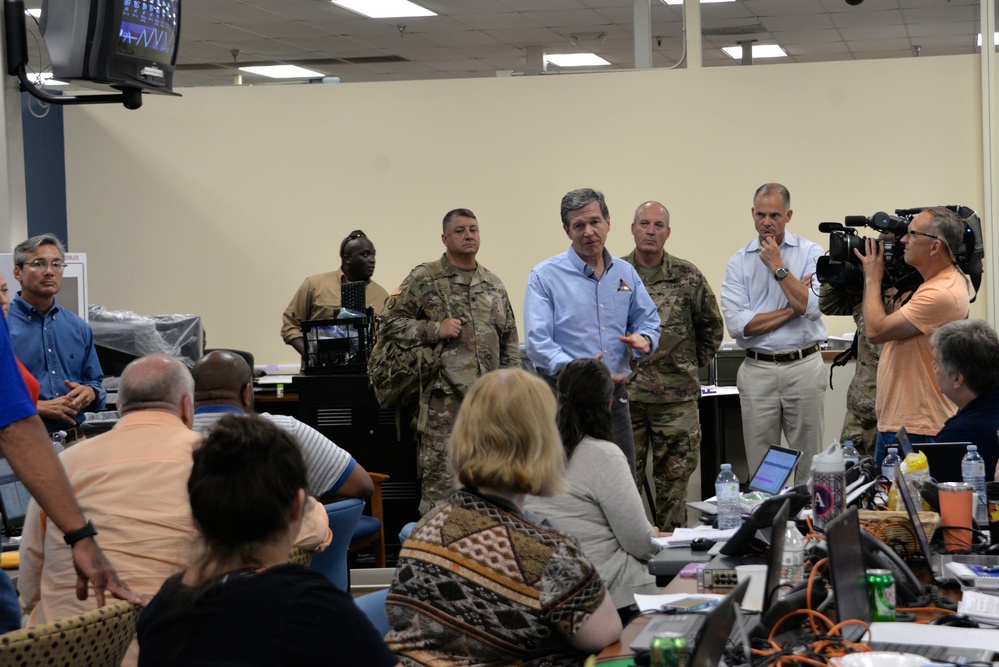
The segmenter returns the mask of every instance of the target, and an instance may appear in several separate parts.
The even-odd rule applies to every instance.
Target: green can
[[[896,618],[896,594],[894,578],[890,570],[884,569],[867,569],[866,574],[867,589],[872,613],[872,620],[876,622],[894,622]]]
[[[689,646],[683,635],[675,632],[659,632],[654,637],[650,646],[650,667],[687,667],[689,659]]]

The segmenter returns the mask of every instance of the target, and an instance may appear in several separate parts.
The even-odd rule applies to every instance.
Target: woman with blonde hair
[[[527,494],[547,495],[561,491],[565,460],[555,423],[555,401],[546,382],[520,369],[503,369],[487,373],[474,384],[460,408],[448,447],[449,463],[462,488],[421,519],[404,545],[385,608],[392,628],[385,640],[405,665],[580,665],[587,654],[596,652],[619,638],[622,625],[604,585],[574,538],[544,526],[522,507]]]

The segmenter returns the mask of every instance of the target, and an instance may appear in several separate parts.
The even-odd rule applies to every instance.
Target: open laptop
[[[911,521],[917,542],[929,569],[936,580],[940,580],[950,576],[944,571],[949,562],[983,566],[999,566],[999,555],[953,554],[936,554],[932,551],[929,539],[921,522],[918,517],[919,509],[915,502],[905,481],[904,474],[896,467],[896,479],[900,480],[898,487],[900,496]],[[973,578],[974,572],[968,571],[968,578]]]
[[[28,503],[31,497],[27,490],[17,477],[5,457],[0,453],[0,513],[2,513],[3,535],[3,551],[16,550],[18,546],[18,539],[11,542],[9,538],[20,538],[27,510]]]
[[[654,618],[642,629],[629,646],[635,652],[648,651],[655,635],[660,632],[675,632],[681,634],[686,638],[691,651],[688,667],[716,667],[720,662],[730,635],[736,623],[736,616],[739,612],[737,603],[741,603],[749,584],[749,580],[745,580],[737,586],[706,614],[661,615]]]
[[[967,452],[967,447],[971,442],[937,442],[935,443],[913,443],[912,447],[914,451],[922,452],[926,455],[931,477],[939,482],[959,482],[963,481],[961,470],[962,459]]]
[[[866,574],[861,543],[858,513],[857,508],[850,508],[827,524],[826,533],[837,620],[841,622],[847,619],[854,619],[868,625],[873,621],[869,599],[866,593]],[[994,654],[994,650],[953,646],[894,643],[871,641],[872,650],[896,651],[919,654],[934,660],[962,664],[973,662],[990,663]],[[859,643],[867,632],[867,627],[858,623],[843,626],[842,635],[845,640]],[[913,635],[918,634],[920,626],[913,625]]]
[[[781,493],[794,470],[797,463],[801,456],[802,452],[773,445],[768,450],[753,475],[743,489],[744,493],[758,492],[773,496]],[[688,502],[687,506],[709,514],[717,514],[717,503],[713,500],[695,502]]]

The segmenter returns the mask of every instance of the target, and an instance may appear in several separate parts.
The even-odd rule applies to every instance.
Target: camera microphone
[[[829,233],[843,231],[846,229],[840,223],[834,222],[823,222],[818,225],[818,230],[823,233]]]
[[[866,216],[858,216],[855,215],[851,216],[846,216],[844,219],[845,224],[848,226],[858,227],[867,225],[869,220]]]

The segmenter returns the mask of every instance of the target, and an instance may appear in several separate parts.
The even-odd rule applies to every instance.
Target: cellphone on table
[[[677,614],[682,613],[692,613],[702,611],[714,606],[718,603],[718,599],[714,598],[697,596],[688,596],[662,605],[660,609],[664,612]]]

